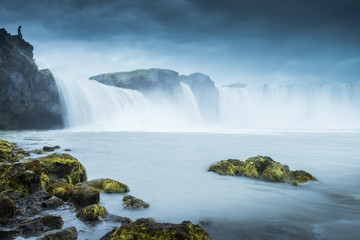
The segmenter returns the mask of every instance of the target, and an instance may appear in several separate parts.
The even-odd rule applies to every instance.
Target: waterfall
[[[154,97],[145,96],[141,93],[135,90],[125,89],[109,86],[91,80],[68,77],[58,77],[56,80],[63,103],[65,115],[65,123],[67,128],[83,130],[126,131],[175,131],[192,127],[201,122],[200,113],[194,96],[188,86],[182,83],[180,85],[180,91],[176,94],[175,99],[169,99],[169,97],[161,94]]]
[[[360,129],[360,83],[338,83],[318,84],[274,85],[266,85],[251,86],[240,88],[234,88],[224,87],[219,89],[220,101],[220,122],[225,126],[256,129],[293,129],[312,130],[335,129]]]
[[[360,82],[350,83],[344,83],[340,82],[323,84],[300,84],[286,85],[268,84],[248,86],[243,85],[239,88],[222,87],[218,89],[219,95],[209,95],[209,104],[200,106],[190,87],[184,83],[180,83],[180,87],[176,90],[173,97],[160,92],[144,95],[137,91],[104,85],[96,81],[64,77],[56,79],[64,103],[66,118],[66,127],[74,129],[90,130],[121,131],[216,131],[223,129],[298,130],[347,130],[360,129]],[[208,119],[202,119],[201,109],[215,107],[214,111],[218,116],[215,122]],[[210,103],[214,96],[218,97],[218,105]],[[206,91],[201,92],[206,95]]]

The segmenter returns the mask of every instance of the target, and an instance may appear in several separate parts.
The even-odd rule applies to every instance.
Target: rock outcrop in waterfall
[[[33,46],[29,43],[25,41],[17,35],[10,35],[3,27],[0,31],[0,130],[9,129],[45,129],[63,127],[63,114],[58,91],[55,80],[50,70],[39,70],[33,58]]]
[[[219,93],[213,81],[207,75],[200,73],[195,73],[188,76],[182,75],[172,70],[151,68],[153,69],[146,69],[136,70],[129,72],[121,72],[102,74],[90,77],[90,80],[95,80],[106,85],[136,90],[146,95],[156,92],[165,94],[173,97],[180,89],[180,82],[187,84],[190,88],[195,97],[203,119],[214,120],[217,118],[218,114]]]
[[[90,77],[91,80],[95,80],[106,85],[129,89],[137,90],[144,94],[147,94],[153,92],[160,92],[172,95],[178,90],[180,89],[180,84],[178,80],[179,75],[177,72],[170,70],[151,68],[153,69],[144,69],[136,70],[129,72],[121,72],[102,74]]]

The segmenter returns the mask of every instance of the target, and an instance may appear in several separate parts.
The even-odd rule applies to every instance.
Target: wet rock
[[[61,217],[62,216],[49,215],[47,216],[40,217],[38,218],[32,219],[23,223],[19,226],[19,229],[21,229],[23,233],[28,234],[35,233],[44,232],[56,229],[61,229],[64,223]]]
[[[67,149],[69,148],[65,149],[63,150],[65,151],[71,151],[71,149]]]
[[[63,200],[55,196],[52,196],[52,197],[48,199],[41,203],[41,207],[47,209],[56,209],[65,205],[66,205],[66,202]]]
[[[79,212],[75,216],[83,220],[90,221],[95,220],[99,220],[99,217],[104,218],[106,217],[107,211],[102,205],[98,204],[93,204],[84,208]]]
[[[44,146],[43,149],[44,152],[51,152],[57,150],[55,149],[60,149],[60,146],[57,145],[53,147],[48,146]]]
[[[117,222],[123,224],[121,225],[127,224],[133,221],[130,218],[126,217],[117,216],[112,214],[107,214],[105,217],[105,221],[113,222]]]
[[[76,240],[78,235],[78,232],[75,227],[72,227],[68,228],[49,231],[45,233],[36,239],[37,240]]]
[[[216,163],[211,166],[208,171],[216,172],[221,175],[241,176],[273,182],[284,182],[296,185],[312,180],[313,182],[318,180],[310,174],[304,171],[291,171],[288,166],[287,166],[275,161],[269,157],[262,156],[250,157],[246,161],[242,161],[235,159],[224,160]]]
[[[61,183],[56,183],[49,186],[48,191],[51,194],[55,196],[60,198],[65,201],[69,201],[73,203],[78,207],[84,207],[89,205],[98,203],[100,199],[100,191],[97,189],[91,187],[79,186],[75,186],[71,184],[65,183],[63,183],[59,182]]]
[[[122,193],[129,192],[130,190],[128,186],[122,183],[115,180],[110,179],[106,178],[102,178],[100,179],[96,179],[81,183],[79,184],[85,186],[90,186],[98,189],[106,193]]]
[[[5,140],[1,140],[0,138],[0,160],[6,161],[10,161],[14,156],[15,144],[13,144]]]
[[[39,155],[45,154],[45,152],[44,151],[40,149],[37,149],[33,151],[32,152]]]
[[[0,195],[0,219],[6,219],[13,216],[15,214],[16,208],[15,204],[13,200],[6,196]]]
[[[13,190],[28,195],[34,193],[43,189],[48,185],[49,179],[43,171],[41,164],[38,160],[32,160],[32,161],[16,163],[11,164],[7,163],[0,164],[0,190]]]
[[[125,208],[139,209],[142,208],[149,208],[150,206],[149,204],[140,199],[134,197],[130,195],[125,195],[122,200],[125,206]]]
[[[158,223],[151,219],[142,219],[144,218],[136,220],[136,221],[122,226],[114,231],[110,232],[103,237],[102,240],[109,239],[121,239],[125,240],[136,239],[144,239],[153,240],[157,239],[176,240],[190,239],[203,240],[209,240],[210,238],[208,234],[204,229],[197,225],[195,225],[188,221],[185,221],[180,224],[162,223]]]
[[[22,232],[18,229],[12,228],[4,228],[0,227],[0,239],[11,239],[20,233]]]
[[[46,172],[50,183],[60,182],[64,182],[74,184],[85,181],[87,180],[87,176],[85,167],[74,157],[68,154],[58,154],[54,153],[47,156],[39,158],[41,165]]]

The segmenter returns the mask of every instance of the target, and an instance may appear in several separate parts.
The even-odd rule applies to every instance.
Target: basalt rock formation
[[[15,129],[43,129],[58,128],[63,126],[63,114],[58,90],[53,75],[49,69],[39,70],[33,58],[33,46],[18,36],[9,34],[3,27],[0,31],[0,130]]]

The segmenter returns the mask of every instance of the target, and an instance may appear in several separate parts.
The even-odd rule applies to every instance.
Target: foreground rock
[[[85,182],[80,183],[79,185],[86,186],[88,186],[96,188],[106,193],[122,193],[129,192],[130,190],[130,188],[126,185],[118,181],[107,178],[99,178],[101,179],[96,179]]]
[[[12,36],[3,28],[0,31],[0,123],[0,130],[7,129],[41,129],[58,128],[63,126],[63,113],[59,94],[54,77],[48,69],[39,71],[37,66],[33,58],[33,46],[16,35]]]
[[[50,183],[60,182],[64,182],[74,184],[88,180],[87,179],[87,175],[85,167],[74,157],[68,154],[54,153],[44,157],[39,158],[41,165],[46,172]]]
[[[48,215],[48,216],[41,217],[34,219],[28,221],[21,224],[19,228],[21,229],[23,233],[29,234],[33,234],[39,232],[43,232],[52,230],[57,229],[61,229],[64,223],[61,217],[61,216]]]
[[[317,179],[310,174],[304,171],[300,170],[294,171],[290,171],[289,167],[275,161],[269,157],[262,156],[250,157],[246,161],[242,161],[235,159],[224,160],[216,163],[209,167],[209,171],[215,172],[221,175],[241,176],[273,182],[284,182],[289,183],[295,185],[309,181],[317,181]]]
[[[144,218],[136,220],[136,221],[122,226],[114,231],[107,234],[100,240],[114,240],[118,239],[127,240],[140,239],[155,240],[159,239],[174,240],[182,240],[186,239],[201,240],[206,240],[210,239],[209,235],[204,229],[197,225],[195,225],[188,221],[185,221],[180,224],[162,223],[158,223],[151,219],[142,219]]]
[[[107,214],[107,210],[102,205],[98,204],[93,204],[84,208],[79,212],[76,215],[76,217],[81,218],[79,219],[90,221],[95,220],[99,220],[99,217],[104,218]]]
[[[149,208],[150,206],[149,204],[140,199],[134,197],[130,195],[125,195],[122,200],[125,206],[125,208],[137,209],[144,208]]]
[[[75,227],[71,227],[69,228],[62,229],[58,230],[55,230],[49,231],[37,238],[37,240],[76,240],[78,235],[78,232]]]
[[[48,192],[52,195],[56,196],[65,201],[73,202],[72,203],[76,205],[74,206],[81,207],[85,207],[89,205],[98,203],[100,199],[100,191],[97,189],[91,187],[79,186],[75,186],[71,184],[59,182],[57,183],[51,184],[48,188]]]
[[[26,196],[41,190],[47,186],[49,180],[46,174],[43,170],[39,161],[37,160],[31,160],[33,161],[14,163],[6,163],[0,164],[0,191],[11,190],[22,193]]]

